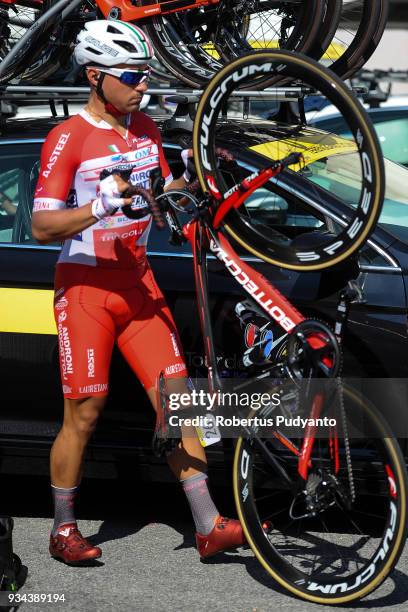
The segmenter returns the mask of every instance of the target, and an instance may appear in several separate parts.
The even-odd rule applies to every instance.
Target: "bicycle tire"
[[[72,44],[81,26],[81,20],[72,20],[68,19],[64,23],[53,26],[45,25],[34,35],[30,39],[9,68],[0,78],[0,83],[6,83],[13,79],[17,79],[27,84],[33,83],[37,84],[46,80],[67,64],[72,52]],[[38,10],[37,19],[55,4],[57,0],[42,0],[41,9]]]
[[[343,0],[326,0],[326,5],[321,25],[319,30],[319,34],[312,45],[309,49],[308,54],[311,58],[319,60],[323,57],[334,37],[340,21],[343,4]]]
[[[213,46],[213,51],[208,52],[199,45],[195,46],[193,42],[192,34],[186,34],[187,28],[179,21],[188,19],[189,14],[196,14],[197,10],[181,12],[180,15],[162,16],[153,17],[143,28],[151,39],[157,56],[162,63],[181,81],[191,87],[203,88],[215,73],[239,54],[247,53],[251,46],[243,37],[247,29],[239,19],[234,30],[227,37],[225,30],[217,39],[212,38],[210,42]],[[294,18],[293,27],[284,43],[283,48],[300,52],[307,52],[313,43],[318,33],[323,14],[324,4],[323,0],[311,0],[301,5]],[[263,88],[268,86],[269,79],[263,78],[248,84],[250,88]],[[201,14],[206,14],[215,18],[221,9],[219,5],[205,9]]]
[[[361,187],[356,193],[356,208],[350,207],[350,215],[344,228],[330,238],[326,237],[320,245],[309,247],[313,250],[303,250],[293,242],[280,243],[268,228],[252,224],[248,216],[240,213],[245,203],[238,209],[230,211],[223,221],[223,226],[228,233],[249,252],[267,262],[280,267],[295,270],[321,270],[340,263],[352,255],[367,239],[374,228],[380,214],[384,195],[384,170],[381,149],[373,127],[367,114],[354,95],[337,76],[314,61],[300,55],[283,51],[254,54],[236,60],[217,74],[209,84],[202,96],[198,106],[193,135],[193,150],[200,186],[205,193],[228,193],[230,186],[226,184],[215,155],[216,141],[219,135],[218,118],[228,103],[230,95],[237,89],[236,84],[245,81],[246,75],[261,71],[278,75],[285,84],[292,79],[313,87],[337,107],[347,124],[354,141],[342,141],[342,146],[349,144],[353,146],[357,155],[355,172],[361,171]],[[297,140],[293,137],[290,152],[303,150],[302,139]],[[254,122],[253,127],[255,135],[257,128]],[[301,125],[294,130],[301,132]]]
[[[355,19],[360,19],[355,33],[349,33],[349,37],[353,35],[352,41],[348,42],[347,38],[347,34],[341,35],[334,34],[333,38],[330,44],[323,48],[323,52],[329,52],[329,54],[336,55],[335,46],[343,42],[346,47],[341,55],[329,63],[326,61],[327,66],[343,79],[347,79],[353,76],[354,73],[365,65],[375,51],[379,44],[386,26],[389,9],[389,0],[376,0],[376,3],[371,0],[360,0],[360,5],[354,3]],[[310,57],[320,59],[323,55],[321,46],[316,45],[309,50]],[[347,19],[347,6],[343,4],[343,13],[346,15],[346,19],[351,20],[350,15]],[[328,0],[328,2],[333,2],[336,0]],[[347,24],[347,20],[342,28]]]
[[[276,516],[267,535],[264,530],[268,493],[274,487],[266,485],[273,479],[271,466],[257,449],[253,439],[240,437],[237,442],[233,466],[233,489],[238,515],[248,542],[255,555],[269,575],[283,588],[299,598],[316,603],[331,605],[343,605],[366,596],[380,585],[387,577],[395,566],[404,548],[408,527],[406,506],[408,481],[403,455],[386,422],[373,405],[345,386],[345,392],[352,403],[352,410],[359,408],[371,431],[376,433],[376,440],[359,442],[364,451],[359,450],[357,443],[350,446],[350,455],[355,475],[361,460],[358,485],[353,509],[342,509],[344,513],[353,514],[353,518],[342,516],[343,521],[350,520],[348,531],[336,512],[338,508],[335,504],[323,510],[321,519],[308,517],[309,524],[303,537],[301,533],[303,519],[298,520],[296,532],[285,522],[288,517],[285,513],[286,501],[282,502],[283,510],[279,513],[279,500],[273,496],[273,510]],[[364,498],[364,485],[368,486],[373,494],[381,492],[384,498],[376,496],[375,522],[374,537],[367,533],[374,527],[370,522],[370,505],[361,520],[355,518],[368,505]],[[368,453],[371,461],[377,451],[378,461],[372,469],[363,452]],[[355,549],[358,559],[354,566],[350,556]],[[317,548],[327,537],[328,541],[319,553]],[[284,453],[279,458],[281,467],[285,465]],[[352,524],[356,532],[355,543],[352,536]],[[352,567],[350,575],[344,575],[348,567]],[[330,524],[336,533],[330,534]],[[345,558],[341,559],[341,553],[344,549]],[[283,538],[284,545],[280,544],[279,538]],[[383,508],[383,516],[377,515]],[[296,548],[298,540],[302,543]]]

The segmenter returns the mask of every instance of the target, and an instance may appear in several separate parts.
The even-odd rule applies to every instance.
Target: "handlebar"
[[[277,162],[281,167],[282,169],[291,165],[299,164],[300,165],[304,164],[304,157],[302,153],[295,152],[290,154],[285,158]]]
[[[152,171],[151,175],[152,183],[152,190],[146,189],[138,185],[130,185],[122,194],[122,198],[129,198],[139,194],[147,203],[146,207],[151,213],[156,226],[160,231],[166,227],[166,223],[161,206],[155,198],[163,193],[164,180],[159,169],[158,172]],[[285,158],[281,160],[277,160],[272,167],[281,170],[288,166],[305,163],[302,153],[295,152],[290,154]],[[117,174],[128,183],[133,167],[122,167],[119,165],[118,167],[102,171],[100,178],[102,179],[111,174]],[[232,153],[225,149],[219,147],[214,150],[217,157],[229,163],[234,162],[234,157]],[[133,209],[131,205],[125,205],[121,207],[123,212],[129,219],[136,219],[140,218],[141,210]],[[195,193],[199,188],[199,181],[197,179],[185,188],[189,193]],[[242,184],[245,184],[245,178]]]
[[[137,195],[141,195],[146,202],[151,213],[155,224],[158,229],[161,230],[165,228],[166,224],[159,204],[154,197],[151,191],[137,185],[132,185],[123,193],[123,197],[131,197]],[[134,219],[140,216],[137,210],[132,209],[131,205],[126,205],[122,206],[123,213],[129,218]]]

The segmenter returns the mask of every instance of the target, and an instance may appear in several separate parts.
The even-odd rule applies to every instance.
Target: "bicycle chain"
[[[351,460],[350,445],[347,430],[346,414],[345,410],[344,401],[343,390],[340,376],[336,380],[339,388],[340,406],[341,417],[342,425],[344,433],[344,444],[345,448],[346,460],[349,482],[350,493],[352,502],[354,502],[356,497],[355,492],[355,486],[353,473],[352,469]]]
[[[352,468],[350,446],[347,430],[346,412],[345,409],[342,382],[340,376],[336,376],[336,383],[338,387],[341,421],[344,434],[344,442],[348,477],[350,493],[352,502],[354,502],[356,497],[354,477]],[[299,413],[301,408],[301,389],[299,388],[296,398],[296,413]],[[309,392],[310,385],[312,377],[311,371],[308,378],[306,394]]]

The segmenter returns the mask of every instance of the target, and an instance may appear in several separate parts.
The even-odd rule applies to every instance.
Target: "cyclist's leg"
[[[79,485],[81,477],[81,471],[84,453],[88,442],[96,426],[97,421],[104,407],[106,401],[106,397],[86,397],[82,399],[74,399],[64,398],[64,418],[62,427],[53,443],[50,460],[51,474],[51,481],[55,487],[71,488]]]
[[[72,266],[58,266],[56,278],[55,304],[54,309],[58,332],[61,379],[64,396],[64,414],[63,425],[54,442],[51,452],[50,465],[52,489],[55,507],[55,516],[50,545],[51,555],[71,564],[98,558],[101,554],[100,549],[87,543],[77,531],[74,513],[74,501],[81,478],[83,458],[87,444],[105,404],[108,391],[109,364],[113,346],[115,329],[111,316],[103,307],[105,298],[101,291],[91,286],[77,284],[72,279],[76,277],[81,280],[81,269],[72,270]]]
[[[58,266],[56,275],[54,312],[58,333],[60,368],[62,387],[65,400],[63,425],[53,446],[51,457],[51,473],[53,484],[57,486],[72,487],[77,485],[80,477],[80,468],[85,447],[95,427],[99,415],[103,408],[108,391],[108,381],[110,360],[114,341],[115,327],[111,316],[104,308],[107,293],[98,288],[82,284],[85,267],[63,264]]]
[[[186,368],[177,329],[171,314],[161,293],[154,280],[152,273],[149,270],[146,278],[142,279],[147,291],[143,308],[139,312],[137,318],[122,326],[118,335],[118,345],[125,358],[144,386],[155,410],[159,410],[156,385],[162,371],[166,377],[166,381],[173,391],[181,392],[188,391],[186,380]],[[245,541],[239,521],[226,519],[221,517],[213,501],[207,486],[207,463],[204,450],[199,441],[195,428],[182,428],[182,438],[179,444],[167,458],[170,469],[181,483],[191,509],[196,529],[196,538],[197,548],[201,557],[211,556],[217,552],[242,545]]]
[[[139,303],[134,305],[135,318],[119,327],[117,340],[119,349],[143,385],[155,411],[158,411],[158,403],[157,382],[162,371],[166,379],[168,390],[181,393],[188,391],[186,382],[187,370],[177,329],[170,311],[160,290],[156,284],[150,268],[141,281],[134,299]],[[184,479],[206,470],[206,459],[204,450],[199,441],[194,428],[185,427],[182,433],[182,441],[174,453],[168,457],[169,466],[178,479]],[[144,285],[143,298],[140,289]],[[128,295],[127,299],[128,303],[132,298]]]

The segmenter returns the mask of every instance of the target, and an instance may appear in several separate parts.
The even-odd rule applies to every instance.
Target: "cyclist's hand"
[[[130,183],[126,181],[118,174],[111,174],[102,179],[99,184],[99,197],[92,202],[92,215],[99,220],[107,216],[114,215],[121,207],[132,203],[132,198],[123,198],[122,193],[130,187]]]

